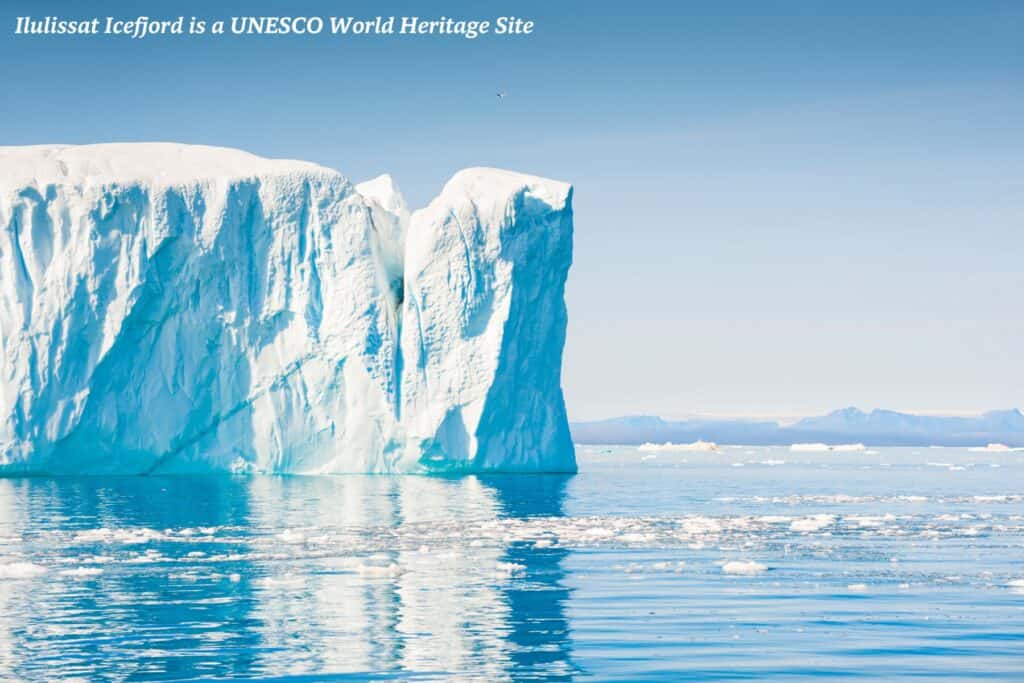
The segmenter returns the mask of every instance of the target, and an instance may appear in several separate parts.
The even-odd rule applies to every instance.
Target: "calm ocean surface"
[[[645,453],[631,447],[581,447],[579,475],[442,478],[380,476],[0,479],[0,680],[167,680],[240,677],[307,681],[379,678],[409,680],[936,680],[1024,681],[1024,454],[924,448],[843,453],[792,452],[787,448],[725,448],[721,453],[675,452]]]

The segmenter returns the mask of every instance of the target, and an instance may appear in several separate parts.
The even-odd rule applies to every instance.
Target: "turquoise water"
[[[0,680],[164,680],[245,677],[280,680],[362,680],[370,673],[405,680],[844,680],[1024,680],[1024,453],[973,452],[961,449],[890,449],[845,453],[792,452],[785,448],[727,448],[720,453],[642,452],[634,448],[580,447],[580,475],[487,477],[91,478],[0,480]]]

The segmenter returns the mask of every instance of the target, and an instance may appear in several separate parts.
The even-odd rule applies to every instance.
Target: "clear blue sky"
[[[137,15],[139,3],[4,0],[0,10],[4,97],[0,99],[0,144],[164,140],[240,147],[262,155],[308,159],[339,169],[356,180],[391,171],[414,205],[425,203],[454,171],[469,164],[505,167],[572,181],[576,192],[576,258],[568,288],[570,323],[564,377],[570,415],[575,419],[637,413],[812,414],[843,405],[938,411],[971,411],[1024,405],[1024,1],[825,1],[597,2],[421,2],[146,2],[150,16],[257,14],[519,16],[536,20],[536,34],[527,38],[284,38],[158,39],[135,42],[107,37],[57,40],[12,36],[16,15]]]

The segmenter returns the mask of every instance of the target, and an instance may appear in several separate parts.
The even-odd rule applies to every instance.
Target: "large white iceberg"
[[[575,461],[559,382],[566,321],[564,283],[571,260],[572,226],[570,185],[490,168],[458,172],[430,206],[412,213],[388,176],[353,187],[340,173],[310,163],[262,159],[236,150],[168,144],[0,147],[0,473],[148,473],[214,471],[296,472],[574,471]]]

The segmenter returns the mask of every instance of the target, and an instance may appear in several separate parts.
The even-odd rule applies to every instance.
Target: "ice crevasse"
[[[575,471],[575,460],[559,381],[566,322],[564,286],[572,255],[572,189],[568,184],[495,169],[467,169],[456,174],[428,206],[412,213],[387,175],[356,186],[335,171],[311,163],[263,159],[238,150],[149,143],[0,148],[0,474],[138,474],[217,471],[303,473]]]

